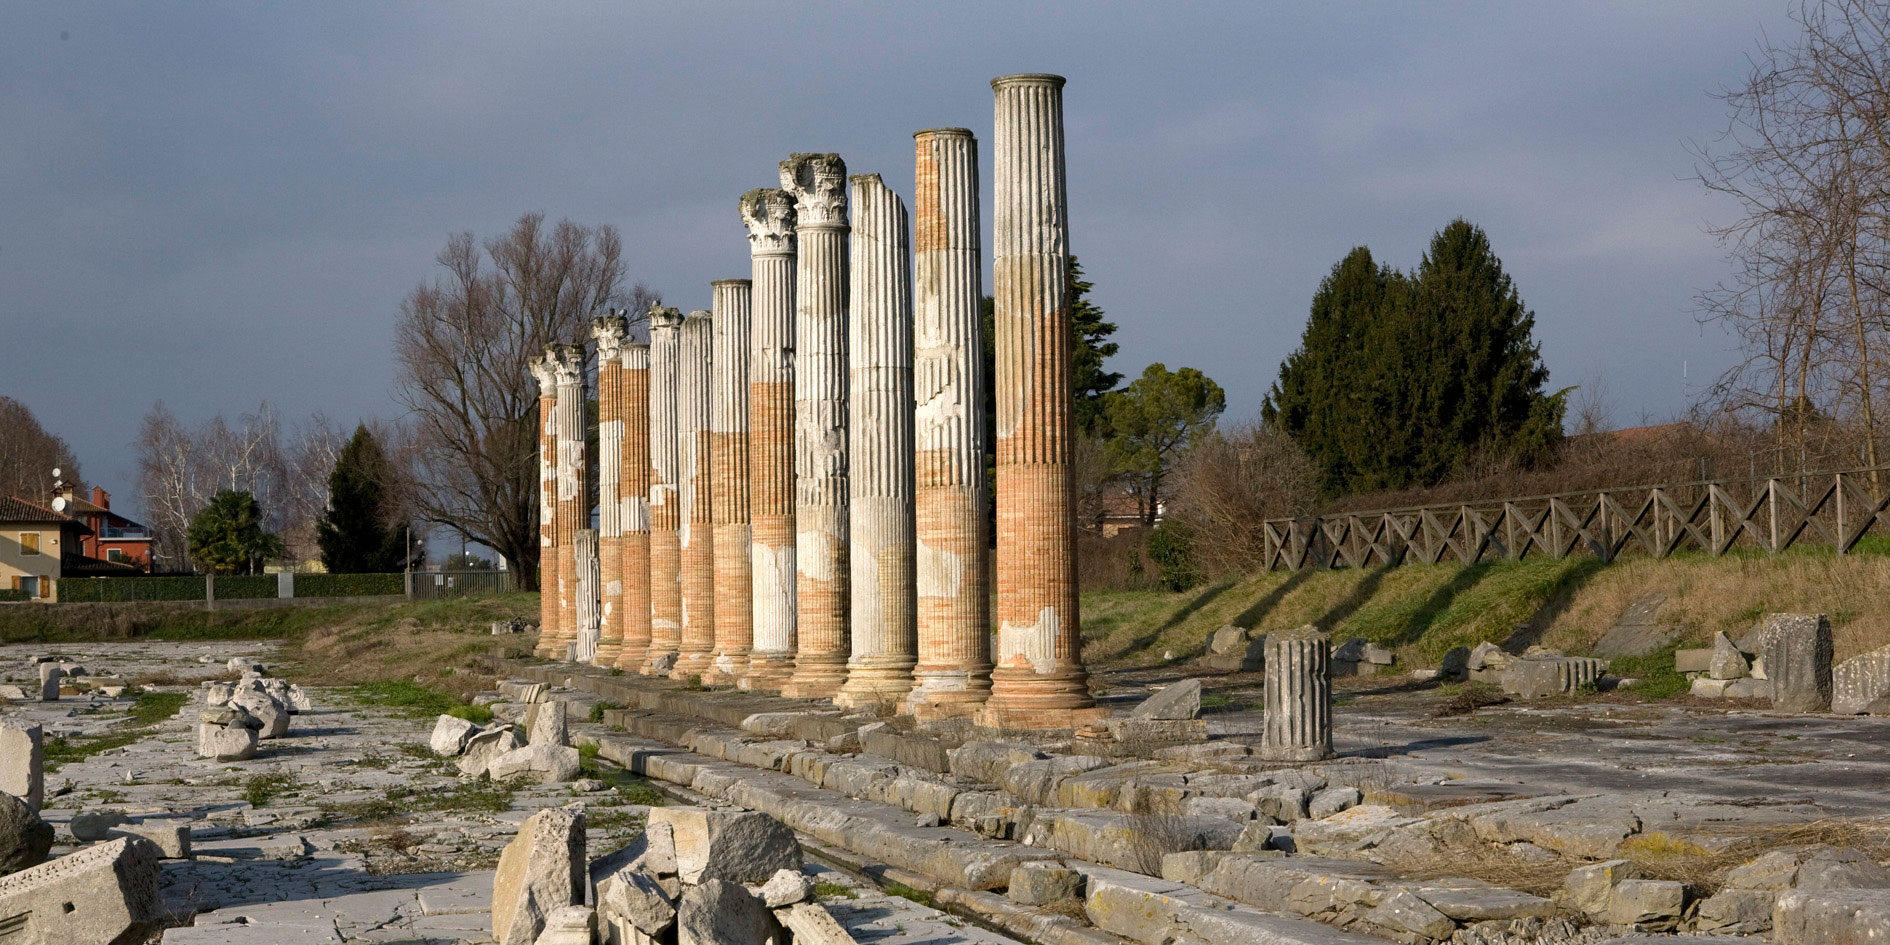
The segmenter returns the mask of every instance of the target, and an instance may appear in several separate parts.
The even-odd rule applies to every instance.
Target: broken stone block
[[[1199,718],[1201,710],[1201,682],[1197,679],[1188,679],[1162,688],[1139,704],[1131,712],[1131,718],[1153,720],[1186,720]]]
[[[49,663],[43,663],[39,665],[40,688],[40,701],[58,701],[60,694],[60,685],[63,672],[57,665]]]
[[[99,841],[105,839],[112,828],[127,823],[129,819],[120,811],[82,811],[71,818],[68,824],[68,830],[75,839],[87,842]]]
[[[1605,915],[1609,924],[1634,927],[1643,931],[1671,931],[1676,929],[1685,906],[1686,885],[1677,881],[1632,879],[1622,881],[1615,886]]]
[[[670,894],[652,876],[633,870],[627,870],[609,876],[597,886],[598,921],[608,945],[630,945],[649,941],[664,935],[674,926],[677,913]]]
[[[1082,873],[1052,861],[1029,861],[1013,869],[1010,875],[1007,896],[1013,901],[1028,905],[1043,905],[1064,900],[1083,898],[1084,880]]]
[[[1683,648],[1675,651],[1675,671],[1681,673],[1706,673],[1710,669],[1714,650],[1710,648]]]
[[[1146,745],[1184,743],[1205,741],[1208,736],[1207,722],[1201,719],[1171,720],[1129,718],[1107,720],[1107,728],[1112,738],[1118,742],[1133,745]]]
[[[1449,939],[1458,924],[1408,889],[1398,889],[1365,914],[1364,921],[1385,930],[1437,940]]]
[[[545,928],[533,945],[592,945],[596,923],[596,913],[590,905],[569,905],[554,909],[547,918]]]
[[[1362,794],[1358,789],[1344,786],[1332,786],[1316,792],[1309,800],[1307,808],[1309,816],[1315,819],[1322,819],[1355,806],[1362,802]]]
[[[1470,648],[1460,646],[1448,651],[1443,657],[1436,672],[1436,678],[1447,680],[1462,680],[1467,676],[1470,659]]]
[[[1033,746],[995,741],[971,741],[947,752],[951,774],[989,784],[997,784],[1005,771],[1016,765],[1031,761],[1046,759],[1048,755]]]
[[[264,665],[250,657],[230,657],[226,665],[228,671],[239,675],[252,673],[260,675],[265,672]]]
[[[1692,679],[1689,685],[1689,695],[1702,698],[1726,698],[1726,691],[1731,682],[1730,680],[1717,680],[1702,676]]]
[[[463,754],[470,739],[481,731],[480,727],[469,721],[452,716],[442,714],[438,719],[429,739],[429,748],[435,753],[443,756],[454,757]]]
[[[1571,871],[1564,884],[1568,899],[1573,906],[1588,916],[1597,918],[1606,914],[1615,887],[1626,880],[1639,879],[1642,875],[1638,867],[1628,860],[1616,859],[1579,867]]]
[[[780,869],[801,870],[802,854],[797,839],[786,825],[764,813],[745,811],[718,811],[692,807],[662,807],[649,809],[649,825],[666,824],[672,829],[678,872],[684,883],[700,883],[713,878],[735,883],[762,883]]]
[[[1467,667],[1470,671],[1502,670],[1515,658],[1495,643],[1481,642],[1470,651]]]
[[[198,725],[197,753],[199,757],[225,762],[248,760],[254,757],[258,749],[258,731],[242,724],[221,725],[205,722]]]
[[[527,712],[527,744],[535,745],[569,746],[569,739],[566,703],[561,700],[554,700],[532,706]]]
[[[1772,925],[1772,915],[1777,893],[1767,890],[1726,889],[1699,902],[1695,917],[1694,930],[1705,933],[1750,935],[1769,931]]]
[[[682,894],[677,917],[677,945],[732,945],[767,942],[778,933],[778,925],[768,909],[739,883],[712,878],[688,889]],[[806,908],[805,904],[789,907],[790,910]]]
[[[205,697],[206,705],[213,708],[227,705],[234,694],[235,688],[232,684],[225,682],[206,682],[205,687]]]
[[[1831,710],[1833,644],[1830,623],[1825,614],[1771,614],[1764,619],[1767,630],[1763,654],[1767,677],[1773,684],[1773,704],[1775,709],[1792,712],[1822,712]]]
[[[515,838],[502,851],[494,881],[492,905],[493,933],[498,945],[532,945],[543,931],[552,912],[562,906],[581,905],[586,897],[585,817],[580,806],[543,809],[526,820]]]
[[[825,908],[816,903],[802,903],[777,912],[780,923],[791,932],[796,945],[855,945],[855,941]]]
[[[21,799],[34,811],[40,810],[44,796],[43,726],[11,720],[0,724],[0,790]]]
[[[1203,662],[1211,668],[1233,672],[1252,672],[1264,669],[1264,656],[1265,635],[1235,626],[1228,625],[1217,630],[1210,639],[1209,652]]]
[[[495,780],[506,780],[516,777],[526,777],[538,783],[562,783],[574,779],[580,771],[581,757],[576,748],[540,743],[515,749],[493,760],[485,773]]]
[[[798,902],[810,901],[814,895],[815,882],[800,871],[783,869],[777,871],[761,888],[759,894],[764,904],[771,909],[783,908]]]
[[[54,828],[44,821],[20,799],[11,795],[0,795],[0,875],[17,872],[44,862],[54,841]]]
[[[1772,699],[1774,691],[1773,682],[1765,679],[1748,678],[1727,681],[1723,694],[1726,698],[1741,699]]]
[[[113,839],[122,836],[133,836],[142,838],[154,844],[163,859],[189,859],[193,857],[189,824],[167,821],[149,821],[122,825],[110,831],[108,838]]]
[[[1594,658],[1557,656],[1537,658],[1514,659],[1501,671],[1500,683],[1504,691],[1521,698],[1530,699],[1548,696],[1573,694],[1582,688],[1595,686],[1607,667],[1606,661]]]
[[[520,747],[522,743],[517,734],[510,726],[501,726],[480,732],[469,739],[458,766],[459,773],[468,777],[477,777],[487,774],[491,764],[499,758]]]
[[[1717,680],[1729,680],[1745,678],[1749,672],[1749,665],[1745,656],[1723,631],[1715,634],[1713,644],[1713,651],[1707,670],[1709,678]]]
[[[23,932],[22,941],[50,943],[114,943],[142,941],[155,930],[164,913],[158,887],[158,851],[148,840],[127,837],[92,846],[0,879],[0,929]]]
[[[1853,715],[1865,713],[1872,702],[1890,693],[1890,646],[1885,646],[1837,664],[1833,669],[1832,690],[1832,711],[1840,714]]]
[[[284,737],[288,733],[291,720],[288,708],[260,688],[240,688],[231,698],[230,705],[245,711],[263,723],[258,737],[265,740]]]

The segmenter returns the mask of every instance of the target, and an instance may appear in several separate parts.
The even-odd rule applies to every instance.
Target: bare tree
[[[1209,433],[1179,462],[1171,517],[1191,527],[1193,555],[1204,574],[1247,574],[1264,564],[1264,520],[1312,513],[1317,497],[1317,469],[1311,460],[1285,435],[1255,421],[1229,431]]]
[[[0,396],[0,497],[15,497],[42,505],[50,500],[54,484],[53,469],[58,468],[65,483],[77,483],[81,478],[78,461],[67,443],[60,437],[46,430],[23,402],[9,397]]]
[[[396,332],[400,399],[411,412],[417,480],[416,507],[424,518],[498,551],[525,583],[537,574],[536,386],[526,365],[550,342],[583,343],[588,337],[590,319],[632,301],[625,295],[621,240],[613,227],[583,227],[568,220],[547,227],[541,214],[526,214],[503,236],[480,246],[470,232],[452,236],[436,259],[443,274],[415,288],[402,304]],[[647,303],[629,314],[641,320]]]
[[[203,501],[197,485],[193,437],[161,400],[144,417],[134,446],[138,457],[138,490],[154,540],[153,557],[167,569],[179,570],[187,566],[187,536],[190,520],[202,507]]]

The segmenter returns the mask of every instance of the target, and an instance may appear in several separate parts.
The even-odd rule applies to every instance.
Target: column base
[[[674,667],[668,675],[671,679],[685,680],[691,677],[706,677],[714,668],[711,654],[707,652],[685,652],[679,654]]]
[[[1317,762],[1333,759],[1337,754],[1328,746],[1291,746],[1275,748],[1262,744],[1258,753],[1262,760],[1272,762]]]
[[[641,675],[656,677],[667,677],[673,669],[678,659],[679,654],[674,651],[660,651],[652,649],[647,656],[642,666],[638,670]]]
[[[739,689],[749,691],[779,692],[792,677],[794,668],[793,657],[784,653],[758,653],[751,654],[746,671],[736,684]]]
[[[789,698],[806,698],[827,699],[835,696],[848,679],[845,657],[812,656],[802,655],[797,657],[793,674],[780,691],[783,696]]]
[[[978,725],[996,729],[1031,730],[1061,730],[1078,728],[1108,719],[1108,710],[1096,706],[1088,688],[1088,676],[1079,664],[1040,674],[1027,668],[999,668],[993,671],[991,695],[974,717]]]
[[[613,667],[628,672],[637,672],[647,663],[648,653],[648,646],[646,642],[636,644],[625,644],[618,656]]]
[[[970,716],[990,698],[989,667],[968,669],[914,670],[914,686],[901,703],[899,712],[924,720],[930,720]]]
[[[748,664],[748,652],[719,654],[713,657],[713,666],[704,676],[703,683],[711,685],[734,686],[747,674]]]
[[[612,643],[610,644],[600,644],[592,661],[593,665],[605,668],[615,668],[618,664],[622,650],[620,644]]]

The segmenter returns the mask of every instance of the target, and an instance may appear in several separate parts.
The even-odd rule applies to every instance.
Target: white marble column
[[[711,499],[714,528],[714,661],[706,680],[719,685],[733,685],[745,674],[753,642],[749,469],[749,339],[751,331],[751,279],[731,279],[712,282],[712,336]]]
[[[794,154],[780,165],[782,186],[796,198],[797,273],[795,287],[795,409],[797,620],[797,647],[794,673],[782,693],[791,697],[833,697],[845,679],[848,653],[848,555],[847,356],[846,341],[848,233],[844,162],[836,154]]]
[[[528,363],[538,387],[539,549],[539,583],[541,599],[539,634],[533,654],[540,658],[552,658],[551,646],[559,634],[557,597],[558,575],[558,548],[556,514],[557,450],[556,421],[556,374],[548,351]]]
[[[911,248],[905,204],[876,174],[852,176],[849,181],[853,218],[850,247],[848,340],[849,368],[849,460],[850,652],[847,679],[834,701],[843,705],[894,704],[912,688],[912,669],[916,661],[914,566],[912,315]]]
[[[914,281],[915,489],[917,533],[917,656],[913,689],[903,708],[922,719],[967,714],[985,701],[991,685],[989,551],[986,517],[990,495],[982,458],[987,445],[979,415],[989,381],[983,373],[980,336],[982,287],[977,142],[969,129],[945,128],[915,133]]]
[[[677,423],[682,513],[679,535],[682,613],[679,658],[671,676],[678,679],[704,676],[711,669],[714,644],[714,567],[711,477],[712,321],[710,312],[696,309],[683,320],[680,343]]]
[[[751,506],[751,566],[754,642],[747,669],[738,684],[742,689],[780,690],[791,676],[796,646],[794,395],[795,215],[792,195],[783,190],[762,188],[746,192],[738,204],[750,243],[752,324],[748,348],[749,487]]]
[[[577,541],[578,532],[589,526],[588,464],[586,454],[586,389],[584,373],[587,352],[580,346],[560,344],[553,346],[553,367],[556,374],[558,397],[557,401],[558,455],[556,510],[559,533],[559,597],[560,631],[550,655],[554,659],[572,659],[575,648],[593,645],[597,628],[591,620],[596,608],[581,609]]]
[[[599,666],[615,667],[622,650],[624,627],[622,552],[623,522],[621,492],[624,419],[622,352],[629,326],[621,311],[594,318],[591,332],[597,349],[598,405],[598,491],[599,643],[590,661]]]
[[[649,414],[651,473],[650,503],[651,619],[651,641],[642,673],[668,675],[680,653],[682,623],[682,602],[680,578],[680,551],[681,503],[678,491],[680,468],[678,432],[678,402],[681,314],[674,308],[656,306],[650,311],[651,351]]]

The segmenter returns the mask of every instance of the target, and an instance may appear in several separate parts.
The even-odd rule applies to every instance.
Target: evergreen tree
[[[1106,435],[1100,427],[1107,419],[1106,396],[1122,383],[1123,374],[1104,370],[1105,360],[1118,354],[1118,343],[1107,340],[1117,329],[1116,324],[1105,319],[1103,310],[1088,298],[1093,283],[1084,280],[1078,257],[1070,255],[1067,274],[1067,288],[1073,332],[1072,371],[1072,390],[1075,422],[1079,430],[1098,435]]]
[[[1321,490],[1328,495],[1433,484],[1457,472],[1473,453],[1495,454],[1529,465],[1550,459],[1561,442],[1565,392],[1543,393],[1548,374],[1532,336],[1533,319],[1481,229],[1459,218],[1435,235],[1415,275],[1407,276],[1376,264],[1366,248],[1356,248],[1338,264],[1316,292],[1301,347],[1288,358],[1263,408],[1263,418],[1293,437],[1321,468]]]
[[[263,514],[259,504],[249,491],[226,490],[217,492],[211,502],[193,518],[187,534],[190,557],[207,573],[226,575],[242,573],[258,573],[267,559],[282,556],[284,549],[282,539],[263,528]]]
[[[1120,391],[1111,392],[1106,399],[1107,425],[1111,434],[1103,450],[1114,469],[1126,476],[1141,505],[1144,524],[1153,528],[1164,498],[1168,476],[1180,458],[1214,427],[1217,418],[1226,408],[1223,388],[1196,368],[1184,367],[1171,372],[1160,362],[1149,365],[1139,378]]]
[[[405,565],[404,533],[390,518],[384,491],[391,469],[379,441],[362,424],[339,453],[328,481],[330,494],[328,507],[318,525],[317,541],[323,566],[331,573],[379,573],[400,570]]]

